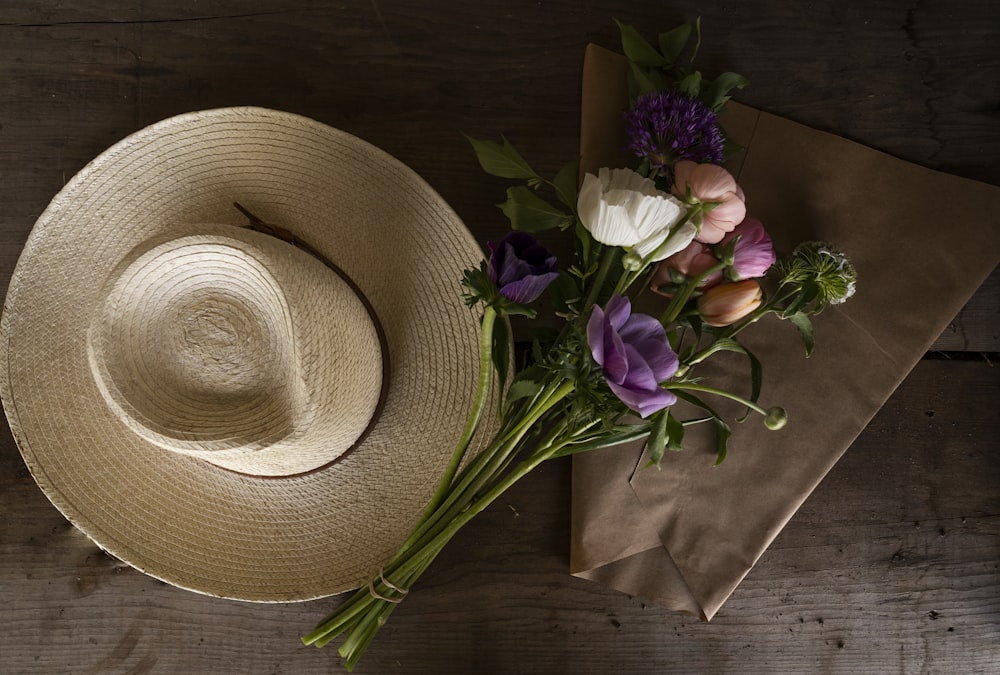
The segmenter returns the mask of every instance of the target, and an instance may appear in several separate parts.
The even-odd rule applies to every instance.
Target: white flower
[[[652,181],[631,170],[601,168],[597,177],[588,173],[585,177],[578,196],[578,212],[582,223],[597,241],[608,245],[619,246],[644,258],[656,254],[649,262],[661,260],[685,248],[697,233],[697,227],[688,221],[676,228],[686,213],[687,207],[676,198],[657,189]],[[669,236],[671,240],[663,245]]]

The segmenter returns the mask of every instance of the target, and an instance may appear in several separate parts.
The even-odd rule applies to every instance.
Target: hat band
[[[329,468],[348,456],[354,449],[361,445],[376,426],[383,411],[387,400],[391,370],[390,353],[386,333],[371,302],[357,283],[341,268],[315,248],[287,229],[265,222],[238,203],[233,203],[234,207],[250,220],[246,228],[277,238],[307,253],[322,263],[332,271],[352,290],[367,312],[377,336],[381,353],[382,373],[379,397],[366,427],[352,444],[335,458],[313,469],[282,476],[261,476],[238,471],[233,473],[268,479],[294,478],[314,474]]]

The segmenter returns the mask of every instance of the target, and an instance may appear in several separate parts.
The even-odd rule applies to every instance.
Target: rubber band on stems
[[[400,588],[384,577],[384,569],[380,567],[379,580],[387,587],[401,595],[398,597],[391,597],[385,596],[375,590],[375,579],[369,580],[368,588],[371,596],[384,601],[396,604],[401,603],[408,593],[409,589]]]

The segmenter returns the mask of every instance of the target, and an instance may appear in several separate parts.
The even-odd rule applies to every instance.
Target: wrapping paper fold
[[[571,573],[672,609],[710,620],[790,518],[1000,260],[1000,188],[928,170],[854,143],[743,105],[730,102],[722,121],[730,136],[745,149],[730,167],[747,195],[748,212],[764,222],[779,251],[789,251],[801,240],[828,240],[849,255],[858,270],[858,294],[845,305],[830,308],[815,319],[816,352],[808,359],[792,325],[766,319],[743,334],[742,341],[765,364],[761,405],[784,405],[791,420],[782,431],[768,432],[757,415],[735,426],[727,460],[716,467],[712,429],[689,428],[683,453],[668,453],[661,471],[645,469],[641,443],[574,457]],[[626,63],[620,56],[591,44],[586,53],[583,83],[581,149],[583,170],[630,165],[620,116],[627,104]],[[714,385],[748,394],[749,376],[745,360],[735,355],[699,370]],[[728,407],[734,418],[743,411]]]

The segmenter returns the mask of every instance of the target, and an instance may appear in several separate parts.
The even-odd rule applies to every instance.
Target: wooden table
[[[992,0],[922,3],[913,0],[790,2],[646,2],[407,1],[217,0],[122,3],[105,0],[1,2],[0,13],[0,284],[5,288],[31,225],[63,183],[106,146],[155,120],[194,109],[252,103],[301,113],[361,136],[411,165],[452,204],[482,242],[500,237],[503,182],[482,175],[460,131],[484,137],[505,133],[541,169],[550,172],[577,152],[581,63],[587,41],[618,48],[613,16],[653,33],[701,14],[704,27],[703,70],[735,69],[752,79],[739,100],[933,168],[1000,185],[1000,17]],[[711,623],[701,623],[568,575],[569,463],[553,463],[525,480],[458,537],[394,616],[358,668],[365,673],[996,672],[1000,669],[1000,467],[997,460],[1000,330],[1000,275],[994,273],[809,500]],[[256,605],[207,598],[164,585],[109,558],[70,526],[35,487],[4,425],[0,446],[0,673],[322,673],[340,671],[337,651],[302,647],[297,638],[334,606],[335,599],[288,605]]]

